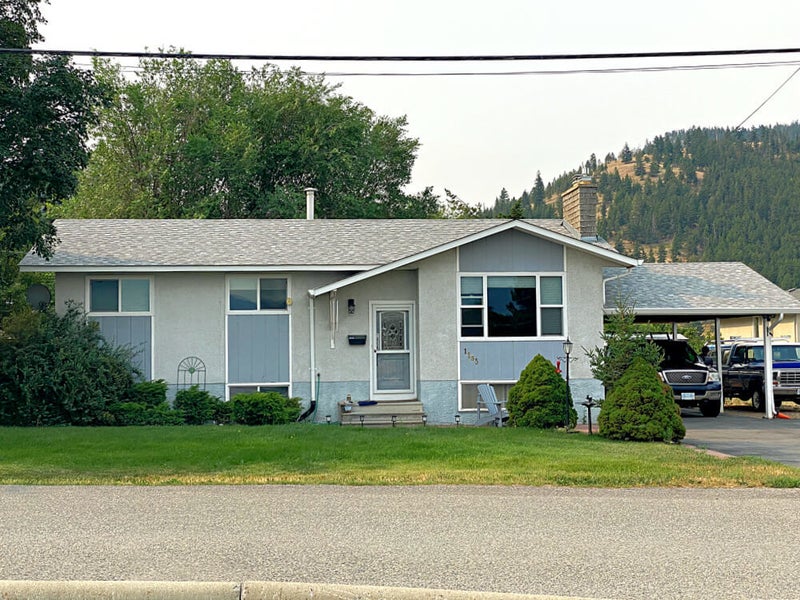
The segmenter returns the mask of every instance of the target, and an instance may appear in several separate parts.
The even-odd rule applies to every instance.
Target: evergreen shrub
[[[201,390],[198,385],[194,385],[189,388],[178,391],[175,398],[174,404],[174,408],[182,414],[184,422],[191,425],[201,425],[216,419],[219,404],[222,402],[206,390]]]
[[[99,425],[108,422],[108,406],[129,400],[136,372],[131,363],[132,353],[130,349],[111,346],[102,336],[96,323],[89,321],[78,305],[70,304],[62,316],[51,311],[35,312],[28,310],[12,314],[2,321],[0,340],[0,425],[27,426],[70,425]]]
[[[655,367],[643,358],[637,357],[610,391],[603,402],[598,418],[598,424],[601,435],[610,439],[644,441],[677,441],[683,438],[686,432],[680,416],[680,408],[674,401],[671,388],[661,380]]]
[[[232,409],[232,420],[237,423],[248,425],[261,425],[284,424],[296,421],[300,414],[300,400],[296,398],[288,398],[277,392],[258,392],[247,394],[238,394],[231,399]]]
[[[534,357],[521,373],[518,382],[509,390],[507,406],[510,425],[540,428],[553,428],[564,425],[565,417],[565,402],[569,407],[569,426],[574,426],[577,421],[577,413],[573,407],[571,395],[567,400],[568,389],[565,381],[552,363],[539,354]]]
[[[165,401],[157,405],[151,406],[137,402],[122,402],[109,405],[103,424],[116,426],[167,425],[183,425],[183,418],[180,412],[171,409]]]
[[[155,407],[160,405],[166,403],[168,384],[163,380],[155,380],[151,381],[143,381],[135,383],[132,388],[130,394],[130,401],[150,407]]]

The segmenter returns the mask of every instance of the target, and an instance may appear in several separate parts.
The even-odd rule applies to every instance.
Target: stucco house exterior
[[[578,181],[563,195],[565,220],[313,220],[313,193],[306,220],[57,220],[59,243],[49,261],[29,253],[21,263],[21,270],[55,272],[57,311],[71,301],[80,303],[109,340],[135,348],[144,378],[165,380],[174,391],[180,384],[179,365],[188,357],[198,358],[204,369],[204,386],[223,399],[243,391],[274,390],[302,398],[314,421],[339,420],[342,400],[420,404],[430,423],[452,423],[457,413],[464,424],[474,421],[478,383],[491,382],[502,398],[535,354],[563,363],[562,343],[568,338],[575,344],[570,379],[575,401],[602,393],[583,351],[601,344],[604,302],[604,267],[633,268],[638,262],[615,251],[596,235],[596,188],[588,181]]]

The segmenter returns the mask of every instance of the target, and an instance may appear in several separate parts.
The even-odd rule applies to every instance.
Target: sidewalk
[[[582,600],[573,596],[569,597],[514,594],[486,592],[367,586],[357,586],[278,582],[191,582],[119,581],[0,581],[0,598],[7,600],[150,600],[156,599],[163,600],[339,600],[345,598],[352,600]]]

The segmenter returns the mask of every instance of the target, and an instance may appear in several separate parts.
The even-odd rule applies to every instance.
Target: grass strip
[[[518,428],[423,427],[375,429],[304,424],[281,426],[253,427],[237,426],[91,428],[0,428],[0,484],[71,485],[337,484],[342,485],[408,485],[453,484],[600,487],[800,487],[800,470],[757,458],[717,458],[678,444],[616,442],[593,436]]]

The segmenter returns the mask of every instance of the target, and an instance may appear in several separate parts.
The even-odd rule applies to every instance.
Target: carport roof
[[[720,317],[789,314],[800,314],[800,301],[741,262],[711,262],[707,263],[647,263],[629,269],[613,267],[604,269],[604,310],[607,315],[615,312],[620,302],[632,306],[637,318],[656,321],[677,319],[698,320]]]

